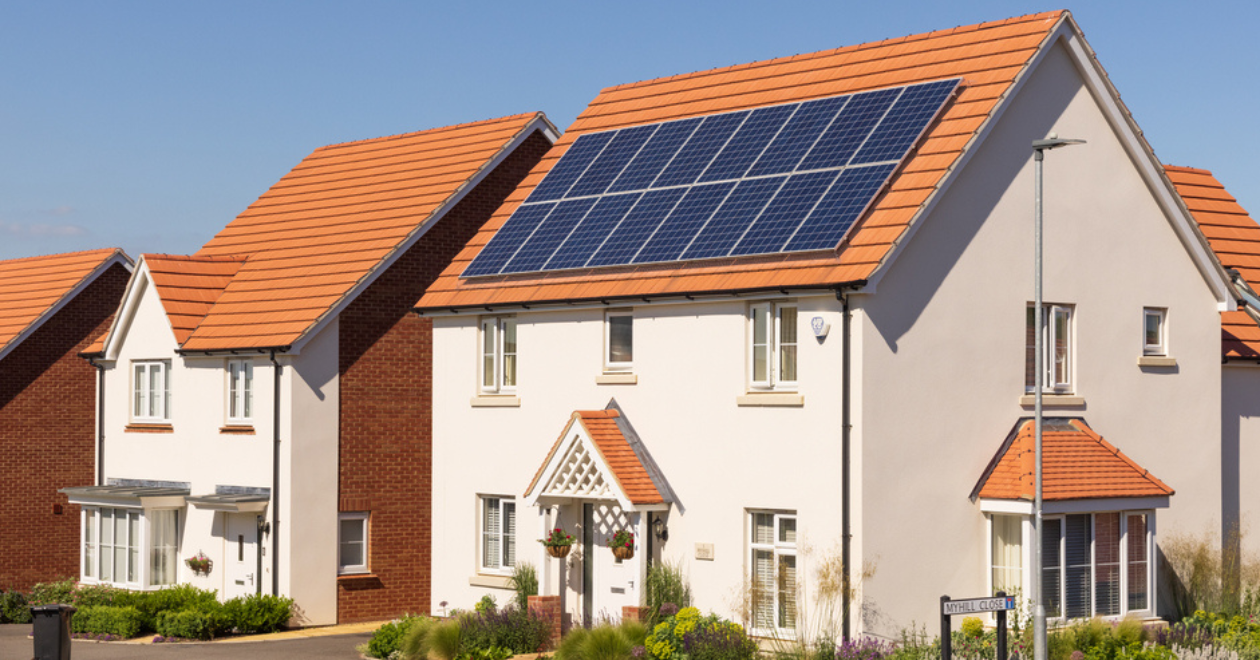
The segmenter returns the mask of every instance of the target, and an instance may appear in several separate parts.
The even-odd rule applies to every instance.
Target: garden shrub
[[[70,595],[69,603],[77,608],[104,606],[123,606],[134,605],[130,596],[131,592],[108,585],[78,585]]]
[[[234,598],[223,604],[223,611],[231,625],[241,634],[271,633],[284,626],[292,616],[293,600],[289,598],[263,594],[255,594],[250,596]]]
[[[126,639],[138,636],[143,628],[143,614],[134,607],[96,606],[82,608],[75,613],[71,619],[72,631],[77,633],[106,634],[117,636]]]
[[[190,609],[179,611],[166,611],[158,613],[155,619],[155,630],[160,636],[204,640],[211,639],[226,632],[231,627],[221,607],[216,601],[215,607],[203,606],[199,609]]]
[[[429,659],[434,660],[454,660],[460,653],[462,630],[461,620],[453,619],[433,625],[428,635]]]
[[[36,584],[32,588],[28,598],[30,605],[34,606],[52,604],[72,604],[72,599],[75,588],[75,580],[68,578],[63,580]]]
[[[497,604],[493,596],[486,594],[475,604],[475,610],[477,614],[493,613],[497,608]]]
[[[0,623],[30,623],[32,619],[30,608],[26,598],[21,592],[9,591],[0,594]]]
[[[872,637],[863,636],[858,638],[845,640],[836,647],[835,660],[881,660],[890,656],[895,652],[895,645]]]
[[[681,656],[696,660],[751,660],[756,657],[758,647],[739,624],[722,619],[714,615],[702,617],[696,607],[686,607],[657,624],[644,641],[645,653],[658,660],[673,660]],[[815,648],[825,649],[823,655],[830,659],[834,654],[834,645],[829,643]]]
[[[648,567],[644,583],[645,603],[647,613],[644,621],[650,630],[666,618],[680,609],[691,606],[692,595],[688,580],[683,574],[681,564],[666,562],[651,562]],[[672,611],[661,613],[661,608],[667,604],[672,605]]]
[[[462,615],[457,620],[461,629],[457,655],[474,651],[482,651],[497,647],[506,648],[516,653],[533,653],[542,651],[550,640],[550,628],[548,620],[540,614],[511,606],[501,609]]]
[[[436,620],[428,617],[417,617],[412,622],[410,626],[403,635],[399,648],[401,657],[406,660],[427,660],[429,652],[428,638],[431,630],[436,624]]]
[[[538,581],[536,568],[530,562],[518,561],[514,567],[512,574],[509,578],[509,583],[514,591],[516,607],[522,610],[528,609],[528,596],[538,595]]]
[[[412,626],[423,618],[405,615],[404,616],[384,624],[375,631],[368,644],[367,655],[374,658],[390,658],[395,652],[399,651],[404,638]]]

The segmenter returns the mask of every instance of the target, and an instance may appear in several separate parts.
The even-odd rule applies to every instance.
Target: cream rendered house
[[[429,451],[429,323],[410,313],[415,299],[552,144],[555,129],[538,112],[316,149],[194,255],[142,255],[108,334],[87,352],[104,370],[99,392],[101,442],[96,483],[66,483],[61,490],[82,507],[80,580],[142,590],[183,583],[218,591],[223,599],[262,592],[294,598],[297,624],[318,625],[387,618],[427,610],[429,571],[427,455]],[[193,558],[210,560],[209,570],[195,569]]]
[[[1220,313],[1234,304],[1226,277],[1069,13],[1056,12],[605,89],[417,304],[434,333],[433,518],[433,602],[467,607],[486,593],[507,599],[505,576],[522,560],[539,566],[543,595],[559,596],[570,626],[639,605],[647,561],[681,562],[701,608],[747,621],[758,635],[791,635],[828,617],[853,632],[890,635],[913,622],[936,621],[940,595],[983,596],[1000,587],[1029,591],[1032,536],[1026,429],[1032,413],[1033,141],[1054,132],[1088,144],[1049,153],[1046,162],[1045,302],[1049,328],[1047,420],[1047,476],[1081,477],[1047,490],[1045,584],[1052,617],[1158,615],[1162,610],[1157,548],[1162,534],[1221,517]],[[926,129],[884,130],[904,98],[941,88],[952,91],[938,107],[928,103]],[[578,540],[568,557],[551,558],[537,541],[557,526]],[[635,532],[635,557],[619,560],[603,545],[617,528]],[[857,599],[831,598],[841,560]],[[868,174],[877,181],[864,198],[837,189]],[[872,135],[903,146],[863,160],[864,150],[884,148]],[[765,248],[767,236],[789,237],[784,248]]]

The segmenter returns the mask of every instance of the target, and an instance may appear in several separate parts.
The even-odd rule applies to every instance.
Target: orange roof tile
[[[1079,419],[1047,418],[1043,427],[1043,499],[1049,501],[1109,498],[1171,496],[1174,491],[1092,430],[1084,421]],[[981,479],[973,495],[984,499],[1033,500],[1034,494],[1035,428],[1032,419],[1024,419],[1018,423]]]
[[[0,261],[0,356],[6,354],[20,342],[22,338],[54,313],[80,287],[100,272],[107,263],[116,258],[131,262],[120,249],[111,248],[90,251],[24,258]]]
[[[641,457],[623,433],[619,421],[622,417],[616,408],[593,411],[576,411],[538,469],[525,492],[530,493],[539,482],[548,465],[575,422],[581,424],[612,473],[611,477],[616,480],[619,488],[634,505],[664,504],[665,499],[658,489]]]
[[[1248,285],[1255,290],[1260,283],[1260,227],[1226,190],[1210,171],[1196,168],[1164,165],[1165,171],[1211,246],[1214,254],[1224,268],[1237,270]],[[1222,354],[1230,358],[1260,359],[1260,326],[1244,311],[1222,312]]]
[[[373,275],[381,265],[493,161],[540,121],[546,122],[538,112],[381,138],[317,148],[190,258],[164,258],[159,284],[166,305],[184,350],[200,350],[291,346]]]
[[[711,284],[703,275],[740,273],[739,288],[802,287],[832,285],[863,280],[876,270],[954,165],[1003,97],[1068,12],[1051,12],[850,47],[611,87],[600,93],[417,304],[422,309],[610,297],[615,283],[629,282],[622,295],[644,295],[665,292],[699,292]],[[880,223],[859,222],[851,233],[849,243],[834,254],[803,259],[798,255],[776,255],[772,258],[730,260],[715,266],[712,262],[658,265],[608,271],[592,270],[462,280],[459,275],[566,150],[582,134],[687,117],[811,99],[954,77],[964,78],[962,90],[892,182],[891,190],[877,199],[868,215]]]

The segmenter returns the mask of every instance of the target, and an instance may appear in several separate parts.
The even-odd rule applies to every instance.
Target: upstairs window
[[[749,330],[750,346],[749,363],[751,388],[764,390],[777,389],[796,389],[797,382],[797,306],[790,304],[762,303],[749,306]]]
[[[517,326],[516,319],[512,317],[488,317],[481,320],[481,373],[480,390],[485,393],[502,393],[514,391],[517,383]]]
[[[228,364],[228,423],[249,423],[252,419],[252,396],[253,392],[252,381],[252,360],[230,360]]]
[[[1166,308],[1144,308],[1144,339],[1143,354],[1149,356],[1164,356],[1168,355],[1166,339]]]
[[[170,418],[170,363],[166,361],[133,362],[133,400],[132,415],[133,421],[144,422],[167,422]]]
[[[1052,393],[1069,393],[1073,391],[1073,308],[1067,305],[1043,304],[1043,326],[1045,330],[1043,356],[1045,392]],[[1035,308],[1030,305],[1026,311],[1026,371],[1025,388],[1027,392],[1034,392],[1036,384],[1035,363],[1036,351]]]
[[[605,353],[604,370],[609,372],[626,371],[632,370],[633,364],[633,314],[629,311],[611,311],[606,314],[605,325]]]

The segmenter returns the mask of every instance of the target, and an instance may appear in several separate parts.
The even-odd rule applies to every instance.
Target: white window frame
[[[1130,615],[1145,617],[1154,615],[1156,599],[1156,523],[1155,510],[1136,510],[1083,512],[1079,514],[1057,514],[1044,517],[1043,521],[1047,526],[1058,525],[1060,530],[1058,556],[1059,590],[1059,616],[1052,616],[1047,612],[1048,618],[1053,621],[1066,622],[1067,585],[1066,570],[1066,518],[1070,515],[1088,515],[1090,524],[1089,555],[1089,613],[1084,618],[1099,616],[1106,619],[1121,619]],[[1119,610],[1116,614],[1097,615],[1097,528],[1096,517],[1100,514],[1118,514],[1120,521],[1120,540],[1118,553],[1120,569]],[[1129,565],[1128,550],[1131,539],[1129,532],[1129,517],[1135,515],[1146,515],[1145,542],[1146,608],[1129,610]]]
[[[171,413],[171,378],[170,370],[171,364],[169,360],[145,360],[132,362],[131,373],[132,382],[130,402],[131,421],[145,423],[169,423]],[[162,387],[155,392],[151,386],[153,371],[158,372]],[[148,414],[148,410],[158,410],[158,415]]]
[[[345,575],[364,574],[369,572],[369,562],[371,544],[370,537],[370,512],[339,512],[337,533],[338,537],[338,575]],[[342,556],[342,545],[347,542],[341,537],[342,525],[346,521],[360,521],[362,533],[362,563],[356,564],[345,564]]]
[[[1045,375],[1043,393],[1069,394],[1074,392],[1075,384],[1074,358],[1076,353],[1074,332],[1075,326],[1074,306],[1065,304],[1043,303],[1042,321],[1046,328],[1043,347],[1043,368]],[[1056,320],[1061,317],[1066,317],[1065,346],[1065,353],[1062,378],[1058,376],[1055,359],[1056,346],[1060,338]],[[1034,305],[1028,304],[1026,308],[1025,334],[1028,326],[1027,314],[1035,312]],[[1029,393],[1035,392],[1036,383],[1028,384],[1026,381],[1024,390]],[[1025,354],[1031,350],[1035,350],[1035,335],[1031,343],[1025,346]],[[1035,370],[1035,365],[1025,365],[1025,381],[1029,369]]]
[[[799,321],[799,308],[795,302],[763,302],[749,305],[747,318],[748,324],[748,349],[747,353],[749,389],[767,391],[794,391],[798,389],[800,332]],[[766,324],[765,342],[757,342],[757,328],[759,321]],[[765,360],[765,374],[760,378],[757,373],[758,360]],[[794,323],[785,325],[783,321],[785,315],[791,316]],[[790,341],[783,334],[789,330],[795,331]],[[764,358],[759,358],[758,351],[764,351]],[[786,373],[789,368],[793,377],[789,378]],[[790,348],[790,359],[785,356]]]
[[[180,540],[179,509],[159,509],[147,510],[135,507],[117,506],[82,506],[80,516],[80,550],[79,567],[82,583],[101,584],[136,590],[159,589],[179,582],[178,551]],[[169,582],[161,584],[151,584],[154,574],[151,563],[155,560],[153,544],[158,540],[151,528],[152,520],[151,512],[173,511],[175,538],[172,546],[164,548],[168,555],[167,560],[174,563]],[[120,542],[110,534],[111,562],[109,568],[110,579],[104,579],[104,556],[101,550],[104,545],[104,522],[107,514],[111,523],[118,516],[126,516],[128,522],[125,526],[128,538]],[[120,579],[115,575],[113,558],[120,548],[127,554],[124,570],[131,574],[132,579]],[[134,530],[131,522],[134,518]]]
[[[747,510],[746,553],[747,568],[745,573],[747,577],[749,586],[755,593],[756,585],[756,551],[768,551],[772,553],[772,563],[777,573],[780,557],[787,556],[797,557],[797,541],[787,542],[780,541],[782,523],[787,520],[791,520],[795,526],[797,539],[799,539],[799,526],[796,511],[770,510]],[[776,586],[772,590],[771,617],[775,619],[775,624],[772,628],[757,627],[757,610],[758,604],[755,595],[750,599],[750,627],[753,635],[758,636],[784,638],[794,638],[800,622],[800,612],[794,609],[794,627],[779,627],[780,592],[782,588],[776,580]],[[755,541],[757,515],[769,515],[773,517],[772,543],[759,543]],[[801,592],[799,577],[802,573],[798,562],[797,569],[797,583],[793,585],[791,592],[798,600]]]
[[[1167,335],[1167,308],[1145,307],[1143,313],[1143,326],[1142,330],[1143,342],[1143,355],[1150,356],[1168,356]],[[1155,344],[1149,343],[1148,327],[1151,319],[1156,319],[1158,339]]]
[[[240,360],[229,360],[227,364],[227,420],[229,424],[237,424],[246,425],[253,422],[253,361],[248,359]],[[238,373],[241,377],[238,381]]]
[[[517,504],[514,498],[496,495],[481,495],[479,499],[478,516],[479,541],[477,547],[479,572],[485,573],[509,575],[513,572],[516,556],[516,541],[518,520],[516,508]],[[498,542],[498,555],[495,562],[488,561],[487,546],[491,538]],[[488,514],[494,510],[498,515],[498,530],[489,529]],[[505,561],[509,544],[512,549],[511,563]],[[509,524],[509,511],[511,520]]]
[[[604,361],[603,368],[605,372],[629,372],[633,370],[633,354],[634,342],[633,338],[634,318],[632,310],[606,311],[604,326]],[[630,360],[614,360],[613,353],[613,342],[612,331],[614,318],[622,318],[629,319],[630,336],[629,340]]]
[[[1031,593],[1030,589],[1029,574],[1031,558],[1030,551],[1033,533],[1030,517],[1024,515],[1004,513],[991,513],[986,515],[988,519],[987,561],[988,571],[987,575],[988,593],[992,594],[1004,587],[1012,587],[1020,590],[1020,593],[1027,594]],[[1014,585],[997,585],[993,579],[996,567],[996,559],[993,555],[996,520],[999,516],[1018,519],[1020,530],[1020,566],[1019,570],[1020,578],[1020,584]],[[1006,595],[1014,595],[1013,591],[1008,590]]]
[[[480,324],[478,351],[479,359],[479,390],[485,394],[507,394],[515,392],[519,375],[519,330],[515,316],[482,317]],[[509,328],[515,340],[510,347],[505,340]]]

